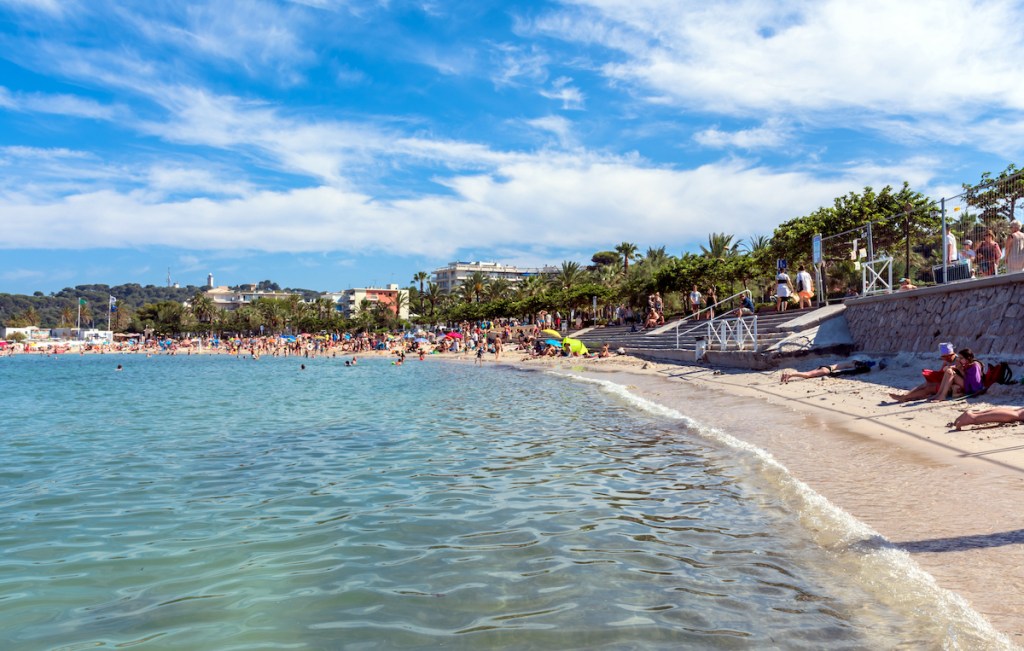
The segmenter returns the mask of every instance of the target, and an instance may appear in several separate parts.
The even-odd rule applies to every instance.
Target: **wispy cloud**
[[[839,0],[811,3],[766,3],[750,0],[713,4],[670,3],[654,1],[578,0],[572,3],[574,15],[552,14],[534,24],[543,32],[576,41],[599,44],[618,51],[626,58],[603,68],[609,78],[635,86],[681,106],[733,115],[774,114],[796,111],[866,110],[882,114],[917,113],[939,115],[955,110],[994,105],[1013,110],[1024,110],[1024,88],[1005,82],[1016,77],[1024,34],[1016,27],[1024,17],[1019,3],[1001,0],[981,4],[968,0],[937,0],[923,12],[919,6],[873,0],[853,4]],[[574,13],[582,11],[586,21]]]
[[[59,94],[26,93],[12,92],[6,88],[0,86],[0,108],[23,112],[33,112],[103,120],[109,120],[119,116],[123,116],[126,112],[123,108],[105,105],[90,99],[72,95]]]
[[[584,100],[584,95],[580,89],[571,85],[572,81],[569,77],[561,77],[553,81],[551,90],[541,90],[540,94],[545,97],[561,101],[563,109],[570,110],[578,110],[583,108]]]
[[[748,150],[777,148],[787,143],[791,137],[791,129],[779,119],[771,119],[760,126],[749,129],[743,129],[735,131],[725,131],[714,127],[700,131],[694,135],[694,140],[705,147],[714,148],[736,148]]]

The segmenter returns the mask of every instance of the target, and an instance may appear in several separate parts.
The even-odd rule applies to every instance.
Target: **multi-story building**
[[[548,276],[556,274],[559,268],[552,266],[529,268],[524,268],[493,262],[451,262],[445,267],[433,270],[434,281],[442,292],[451,292],[457,290],[467,278],[475,272],[480,272],[492,279],[504,279],[513,284],[519,283],[527,277],[543,275]]]
[[[402,319],[409,319],[409,293],[407,289],[402,289],[396,284],[390,284],[385,288],[357,288],[349,289],[338,292],[324,293],[325,297],[329,298],[337,304],[339,311],[343,313],[346,318],[351,318],[359,313],[363,300],[369,301],[372,305],[381,304],[387,305]],[[404,297],[400,300],[398,296]]]
[[[215,306],[223,310],[233,311],[259,298],[282,299],[288,298],[295,295],[287,292],[259,291],[252,285],[247,289],[233,290],[226,286],[221,286],[210,289],[206,293],[213,301]]]

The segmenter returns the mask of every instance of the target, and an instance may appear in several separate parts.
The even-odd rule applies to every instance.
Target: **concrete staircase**
[[[571,335],[581,340],[592,350],[599,350],[603,344],[608,343],[612,352],[622,347],[627,353],[655,359],[670,359],[692,362],[696,360],[697,339],[706,337],[707,321],[695,321],[689,320],[679,325],[678,347],[676,329],[673,322],[648,331],[633,332],[630,325],[595,327],[582,330]],[[757,313],[758,351],[766,351],[793,333],[780,327],[794,319],[813,312],[813,308],[800,310],[791,309],[784,312],[764,311]]]

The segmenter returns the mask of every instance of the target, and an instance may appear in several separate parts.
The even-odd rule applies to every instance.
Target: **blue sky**
[[[936,0],[923,4],[880,0],[803,2],[647,0],[490,1],[235,0],[118,2],[99,0],[0,0],[0,293],[50,292],[81,283],[163,283],[203,284],[211,271],[218,285],[274,280],[284,286],[329,290],[399,283],[454,260],[492,260],[530,266],[580,260],[625,241],[678,254],[697,250],[712,230],[746,238],[818,208],[846,192],[905,182],[933,197],[950,196],[986,171],[1000,172],[1024,150],[1024,90],[1018,53],[1024,51],[1024,9],[1020,2]]]

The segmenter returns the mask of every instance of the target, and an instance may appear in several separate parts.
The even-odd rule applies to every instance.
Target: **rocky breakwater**
[[[1024,272],[1002,276],[964,281],[890,294],[851,299],[846,302],[846,320],[857,349],[868,352],[891,353],[907,352],[928,353],[936,351],[939,342],[952,342],[957,348],[968,347],[979,355],[1024,359]]]

